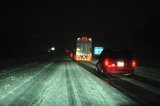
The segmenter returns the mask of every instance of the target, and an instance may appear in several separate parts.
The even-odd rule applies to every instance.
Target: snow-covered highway
[[[153,92],[153,95],[149,96],[150,93],[146,93],[146,95],[143,94],[147,91],[141,92],[144,88],[136,87],[139,85],[135,85],[133,80],[127,80],[131,78],[107,77],[102,77],[96,74],[89,69],[83,67],[67,57],[61,57],[63,58],[58,58],[46,61],[29,63],[24,65],[6,70],[1,70],[0,77],[0,106],[34,106],[32,105],[39,106],[96,106],[109,106],[132,105],[149,105],[153,104],[156,105],[160,103],[158,100],[160,97],[160,95]],[[132,95],[132,93],[143,93],[139,94]],[[145,96],[147,96],[151,101],[147,100]],[[153,97],[155,97],[155,101],[152,101]],[[156,90],[160,89],[155,87]],[[152,89],[153,87],[149,88]]]

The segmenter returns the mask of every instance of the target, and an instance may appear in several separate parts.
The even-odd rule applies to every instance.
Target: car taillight
[[[104,66],[107,67],[108,67],[109,63],[109,59],[105,59],[104,62]]]
[[[115,67],[117,65],[114,63],[112,63],[107,66],[109,67]]]
[[[104,66],[107,67],[115,67],[116,66],[116,62],[112,61],[108,59],[105,59],[104,62]]]
[[[135,60],[132,60],[131,64],[133,68],[136,68],[137,64]]]

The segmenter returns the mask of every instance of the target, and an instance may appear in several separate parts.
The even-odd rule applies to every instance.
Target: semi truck
[[[76,45],[76,49],[75,58],[78,62],[80,60],[83,61],[91,61],[92,59],[92,39],[85,36],[84,36],[80,38],[77,38]]]

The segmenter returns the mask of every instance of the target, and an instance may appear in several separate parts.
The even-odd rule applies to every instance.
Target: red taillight
[[[104,62],[104,66],[107,67],[115,67],[116,66],[116,62],[112,61],[108,59],[105,59]]]
[[[131,63],[132,67],[136,68],[137,64],[135,60],[134,61],[133,59]]]
[[[104,62],[104,66],[107,67],[108,67],[109,63],[109,59],[105,59]]]
[[[117,65],[114,63],[112,63],[107,66],[109,67],[115,67]]]

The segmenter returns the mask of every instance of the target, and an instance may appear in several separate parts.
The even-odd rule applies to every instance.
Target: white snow
[[[143,67],[145,66],[141,67],[143,66],[138,66],[136,69],[135,73],[140,76],[141,76],[152,79],[159,81],[160,81],[160,69],[155,68]],[[95,66],[97,62],[97,60],[93,60],[92,59],[91,64],[87,62],[84,63],[86,64],[90,67],[95,68],[97,67]],[[152,64],[154,63],[150,63],[150,65]]]
[[[44,94],[47,94],[41,104],[43,106],[49,105],[60,106],[89,106],[87,105],[98,106],[96,105],[106,106],[129,105],[134,104],[134,102],[129,98],[111,86],[95,76],[91,73],[74,63],[72,62],[66,62],[66,65],[62,65],[58,67],[51,80],[52,80],[45,91]]]
[[[138,66],[136,69],[136,72],[135,73],[140,76],[142,76],[146,78],[153,79],[157,81],[160,81],[160,70],[156,69],[149,68],[145,67]],[[124,77],[117,75],[112,74],[112,75],[117,77],[121,79],[122,80],[124,80],[135,85],[147,90],[159,95],[160,95],[160,88],[152,86],[153,85],[146,84],[139,81],[135,79]],[[86,62],[82,62],[82,64],[84,64],[94,69],[97,67],[95,65],[97,60],[95,61],[90,62],[92,63]]]
[[[42,71],[43,71],[44,67],[45,68],[49,66],[45,64],[40,64],[40,65],[36,67],[38,69],[40,68],[41,70],[37,73],[34,72],[35,68],[34,68],[28,68],[28,66],[21,67],[13,70],[11,70],[15,72],[13,73],[12,74],[13,75],[7,78],[1,79],[0,82],[1,87],[0,88],[0,104],[7,105],[8,105],[17,97],[25,90],[25,88],[29,86],[28,82],[39,73]],[[18,70],[22,71],[20,73],[16,73],[17,71]],[[10,71],[8,73],[7,71],[7,73],[11,74],[10,72],[12,72]],[[26,70],[21,70],[24,69]]]
[[[135,105],[136,103],[129,98],[124,94],[119,91],[103,81],[97,77],[69,59],[61,59],[64,61],[58,60],[58,62],[44,63],[37,65],[26,66],[14,69],[11,76],[1,79],[0,80],[0,105],[8,106],[9,105],[15,106],[20,105],[28,105],[55,106],[86,106],[90,105],[95,106],[99,105],[104,106],[130,105]]]
[[[157,69],[150,68],[146,67],[143,67],[139,66],[138,68],[137,66],[136,73],[137,74],[141,76],[142,76],[152,79],[159,81],[160,81],[160,68],[159,70]]]

